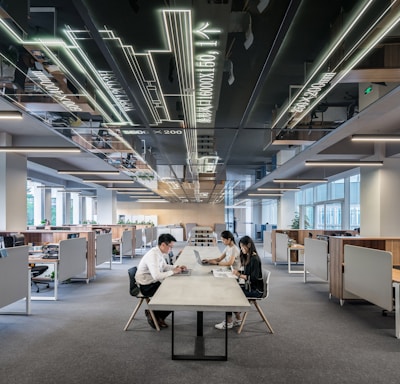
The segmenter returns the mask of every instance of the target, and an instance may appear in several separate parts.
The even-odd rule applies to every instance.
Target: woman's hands
[[[215,259],[204,259],[204,262],[205,260],[207,264],[213,265],[217,265],[218,263],[219,262]]]

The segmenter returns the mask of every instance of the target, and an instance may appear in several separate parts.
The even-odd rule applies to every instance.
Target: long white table
[[[196,261],[193,251],[195,249],[199,250],[202,258],[211,258],[219,256],[221,253],[217,247],[204,247],[186,246],[175,264],[180,265],[186,265],[191,271],[191,276],[173,276],[165,279],[149,303],[149,308],[153,310],[172,310],[172,360],[227,360],[228,352],[228,329],[225,330],[225,355],[205,355],[204,350],[203,321],[203,312],[209,312],[213,311],[224,312],[247,312],[250,307],[249,302],[235,279],[231,278],[217,278],[212,275],[212,268],[219,268],[216,266],[199,265]],[[197,334],[194,353],[190,355],[183,355],[175,354],[174,349],[174,311],[197,311]]]

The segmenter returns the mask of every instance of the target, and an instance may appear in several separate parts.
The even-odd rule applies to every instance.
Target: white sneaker
[[[233,322],[228,322],[227,324],[225,320],[220,323],[215,325],[215,328],[218,329],[222,330],[228,328],[228,329],[232,329],[233,327]]]
[[[237,319],[233,321],[233,327],[239,327],[241,325],[242,321],[243,320],[239,320]]]

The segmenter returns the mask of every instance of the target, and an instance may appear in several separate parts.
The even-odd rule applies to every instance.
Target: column
[[[384,158],[384,167],[376,168],[361,168],[360,173],[360,236],[373,236],[398,237],[400,234],[400,201],[399,197],[400,187],[400,159],[396,158]]]
[[[72,224],[71,209],[71,202],[72,202],[71,198],[71,194],[68,192],[69,193],[65,193],[65,215],[64,224],[69,225],[67,224]]]
[[[296,209],[295,198],[295,192],[288,191],[283,194],[278,204],[278,228],[291,228],[292,222],[295,216]]]
[[[13,232],[26,230],[27,226],[27,204],[26,200],[27,178],[27,160],[25,155],[10,153],[0,153],[0,230]]]
[[[107,190],[103,188],[99,188],[97,191],[97,220],[98,224],[116,224],[117,220],[117,203],[116,192],[111,190]]]
[[[44,189],[44,203],[42,220],[45,219],[49,220],[51,224],[52,215],[51,213],[52,197],[52,190],[50,189]]]
[[[87,204],[85,196],[81,196],[80,199],[80,223],[82,223],[87,222],[88,218],[87,217],[87,209],[86,204]]]

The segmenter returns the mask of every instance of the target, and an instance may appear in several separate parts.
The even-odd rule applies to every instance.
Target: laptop
[[[193,250],[194,254],[195,254],[196,260],[200,265],[204,265],[208,264],[206,260],[202,260],[201,256],[200,255],[199,251],[195,250]]]
[[[187,269],[183,271],[180,271],[182,272],[174,275],[172,276],[190,276],[191,274],[191,269]]]

